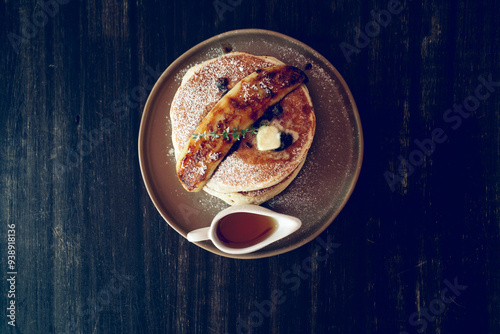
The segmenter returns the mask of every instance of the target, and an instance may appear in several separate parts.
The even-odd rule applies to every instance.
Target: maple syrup
[[[252,246],[264,240],[272,234],[277,229],[278,225],[276,219],[264,215],[245,212],[237,212],[226,216],[221,219],[217,227],[216,233],[219,240],[228,247],[235,248],[244,248]]]

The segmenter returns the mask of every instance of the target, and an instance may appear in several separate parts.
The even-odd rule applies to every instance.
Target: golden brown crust
[[[256,190],[269,187],[280,182],[296,169],[307,153],[312,141],[315,131],[315,120],[313,108],[307,97],[307,89],[303,85],[289,94],[279,103],[283,108],[282,114],[272,119],[270,125],[276,126],[281,132],[292,134],[294,138],[293,144],[281,151],[260,151],[256,149],[256,135],[250,135],[241,141],[240,147],[225,158],[208,183],[213,190],[224,193]],[[245,176],[242,181],[241,175]]]
[[[206,185],[203,189],[208,193],[221,199],[227,203],[231,205],[251,204],[258,205],[263,203],[277,195],[287,188],[290,183],[294,180],[303,166],[305,161],[305,157],[297,168],[289,175],[283,180],[279,183],[269,187],[257,190],[228,193],[221,193],[216,191],[212,189]]]
[[[290,176],[299,170],[298,166],[303,162],[310,146],[315,132],[315,118],[311,100],[306,86],[302,84],[300,88],[295,90],[283,98],[279,103],[283,108],[283,115],[273,118],[270,124],[278,127],[281,131],[294,134],[294,144],[282,151],[257,151],[256,146],[256,140],[255,135],[247,134],[244,140],[239,141],[239,148],[234,147],[219,165],[203,189],[224,195],[218,197],[222,198],[229,194],[239,193],[238,198],[246,200],[252,200],[265,198],[278,187],[291,180]],[[191,68],[182,79],[181,87],[177,91],[171,105],[170,117],[172,126],[172,137],[176,158],[192,136],[203,119],[219,100],[222,94],[216,87],[215,82],[218,78],[225,78],[229,81],[227,86],[230,90],[236,83],[256,70],[275,65],[284,65],[278,59],[267,56],[256,56],[242,52],[233,52],[207,61]]]
[[[278,102],[286,95],[302,84],[306,79],[305,74],[295,66],[279,65],[258,70],[240,81],[224,96],[220,100],[202,121],[194,133],[199,134],[217,134],[195,138],[191,138],[180,153],[177,162],[177,172],[179,179],[186,190],[191,191],[200,191],[212,174],[237,140],[234,136],[222,136],[222,132],[227,129],[246,129],[262,116],[268,107]]]

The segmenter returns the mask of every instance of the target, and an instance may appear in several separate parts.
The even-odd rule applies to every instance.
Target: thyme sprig
[[[192,136],[193,139],[198,140],[202,138],[211,140],[222,137],[223,139],[230,140],[230,136],[235,140],[239,140],[244,138],[248,134],[257,134],[258,128],[252,127],[254,126],[244,129],[239,130],[239,126],[232,128],[228,127],[221,133],[216,133],[215,131],[211,131],[202,133],[194,133]]]

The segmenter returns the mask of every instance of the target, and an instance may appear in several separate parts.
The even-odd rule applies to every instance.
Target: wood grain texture
[[[500,224],[499,201],[500,159],[500,86],[485,88],[482,80],[500,81],[500,10],[496,1],[405,1],[384,28],[370,32],[369,41],[347,60],[340,46],[344,42],[354,46],[358,28],[363,32],[375,14],[387,9],[391,1],[237,1],[220,16],[211,1],[59,1],[0,1],[0,76],[0,211],[1,333],[249,333],[288,333],[432,333],[500,333]],[[315,48],[338,69],[351,89],[359,109],[365,138],[364,165],[356,188],[346,207],[320,238],[341,244],[322,262],[317,240],[289,253],[262,260],[236,260],[219,257],[190,244],[161,219],[144,188],[138,163],[137,136],[145,99],[141,92],[149,92],[154,78],[187,49],[216,34],[239,28],[264,28],[287,34]],[[16,224],[16,328],[7,325],[7,224]],[[445,138],[431,153],[418,155],[420,142],[430,139],[437,128]],[[460,115],[453,108],[472,101],[478,91],[486,97]],[[443,303],[442,292],[451,297],[454,280],[464,287],[453,303]],[[392,192],[383,174],[387,172],[401,175]],[[417,161],[419,165],[405,171],[398,158]]]

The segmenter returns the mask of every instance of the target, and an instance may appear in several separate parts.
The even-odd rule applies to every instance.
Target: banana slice
[[[189,191],[196,192],[202,189],[220,163],[237,140],[233,135],[223,135],[225,130],[227,134],[235,129],[247,129],[259,118],[260,118],[268,107],[278,102],[285,96],[307,80],[306,75],[299,69],[293,66],[279,65],[256,71],[243,79],[221,98],[211,111],[207,114],[195,132],[197,138],[191,138],[179,154],[176,166],[178,177],[184,188]]]

